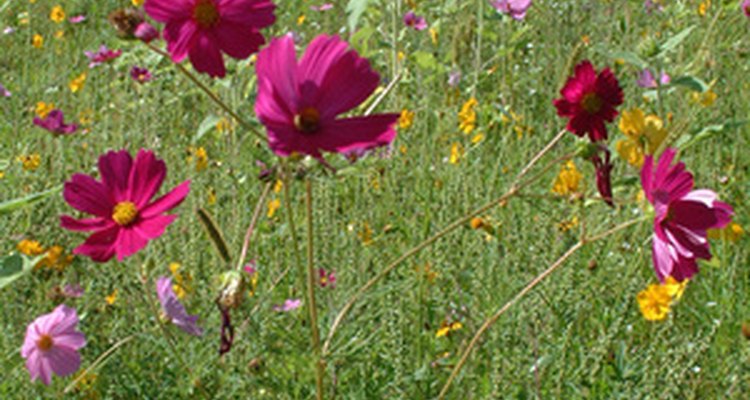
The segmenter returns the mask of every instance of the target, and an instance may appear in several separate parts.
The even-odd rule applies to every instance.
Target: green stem
[[[270,191],[272,185],[272,181],[268,181],[265,185],[262,193],[258,200],[249,226],[245,236],[238,263],[236,267],[236,271],[241,271],[243,265],[246,258],[247,252],[253,232],[259,218],[265,199]]]
[[[293,210],[289,189],[291,182],[290,176],[291,172],[288,164],[285,159],[281,159],[281,163],[283,167],[283,177],[284,203],[286,211],[286,215],[289,226],[291,232],[295,262],[297,268],[298,280],[304,279],[304,268],[302,264],[298,240],[294,219]],[[301,281],[298,283],[302,283],[305,281]],[[300,287],[304,285],[299,285]]]
[[[307,221],[307,284],[308,306],[311,328],[311,340],[315,356],[316,384],[316,399],[322,400],[324,396],[323,380],[324,376],[324,364],[321,357],[320,344],[320,340],[318,324],[315,291],[316,282],[314,266],[314,253],[313,240],[314,236],[313,225],[312,194],[312,186],[310,178],[306,179],[306,199]]]

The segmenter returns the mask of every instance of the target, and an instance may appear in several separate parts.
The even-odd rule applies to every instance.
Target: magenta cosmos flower
[[[93,215],[93,218],[78,220],[66,215],[61,217],[61,226],[66,229],[76,231],[90,231],[94,232],[85,242],[74,250],[74,254],[83,254],[98,262],[106,262],[116,254],[118,261],[134,254],[146,246],[149,240],[156,239],[164,233],[166,228],[176,219],[178,215],[164,215],[183,201],[189,192],[191,182],[187,180],[165,195],[152,202],[152,199],[162,185],[166,175],[166,167],[164,162],[155,158],[153,152],[140,149],[134,162],[127,150],[111,151],[100,157],[98,165],[101,176],[100,181],[83,174],[74,174],[70,181],[65,183],[63,195],[67,203],[77,210]]]
[[[403,20],[405,25],[414,29],[418,31],[421,31],[427,28],[427,23],[424,17],[416,15],[413,11],[409,11],[404,15]]]
[[[256,52],[265,41],[259,30],[274,23],[275,17],[273,13],[275,6],[270,0],[146,0],[144,7],[150,17],[165,24],[164,37],[168,44],[167,48],[174,62],[181,62],[187,55],[197,71],[206,73],[213,77],[224,77],[226,72],[221,51],[236,59],[244,59]]]
[[[336,118],[340,114],[348,112],[367,99],[379,84],[379,76],[370,66],[368,61],[349,49],[347,43],[335,36],[320,35],[313,40],[300,60],[296,60],[293,38],[287,35],[273,40],[270,45],[259,53],[256,67],[259,89],[255,110],[260,120],[267,128],[270,147],[278,155],[285,156],[295,153],[308,154],[324,162],[321,151],[345,153],[355,150],[368,149],[390,143],[397,136],[394,127],[400,114],[384,114],[362,117]]]
[[[54,109],[43,119],[36,116],[33,120],[34,125],[42,128],[56,135],[65,135],[74,133],[79,127],[75,124],[64,124],[64,116],[62,111],[58,109]]]
[[[554,101],[559,116],[570,118],[566,129],[578,136],[588,134],[591,140],[595,142],[607,139],[607,131],[605,122],[612,122],[618,113],[616,107],[623,103],[623,93],[616,78],[609,68],[604,68],[598,75],[592,64],[587,59],[576,66],[574,76],[570,77],[561,91],[563,97]]]
[[[80,367],[81,359],[78,350],[85,346],[86,342],[85,336],[76,330],[79,320],[75,310],[64,305],[60,305],[51,312],[35,319],[27,328],[24,343],[21,350],[21,354],[26,360],[26,366],[30,374],[32,381],[39,379],[46,385],[50,384],[53,372],[59,376],[67,376],[77,371]]]
[[[156,286],[157,295],[164,313],[171,322],[185,332],[194,336],[202,336],[204,330],[197,325],[198,315],[188,315],[184,307],[179,301],[173,289],[171,279],[167,277],[161,277],[157,279]]]
[[[686,171],[683,162],[671,165],[676,153],[675,149],[669,148],[664,151],[655,167],[652,156],[646,156],[641,173],[641,182],[646,198],[654,206],[655,214],[652,258],[657,276],[662,282],[670,275],[679,282],[691,277],[698,272],[696,258],[709,260],[711,256],[709,243],[707,239],[707,230],[725,227],[730,221],[733,210],[728,204],[718,201],[716,192],[706,189],[692,190],[694,183],[692,174]]]
[[[148,69],[137,66],[132,66],[130,73],[131,78],[139,84],[143,84],[152,80],[153,76]]]
[[[741,7],[746,17],[750,18],[750,0],[744,0],[741,5]]]
[[[517,20],[524,20],[527,10],[532,6],[532,0],[494,0],[490,2],[494,8],[500,12],[507,14],[513,18]]]
[[[122,50],[113,50],[109,49],[106,45],[102,45],[99,50],[95,52],[89,51],[84,52],[87,57],[90,61],[89,68],[93,68],[97,66],[111,61],[117,58],[122,54]]]

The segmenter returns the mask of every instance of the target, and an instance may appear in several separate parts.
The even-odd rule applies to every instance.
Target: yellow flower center
[[[581,102],[581,106],[584,110],[590,114],[594,114],[600,111],[602,104],[602,100],[597,94],[592,92],[593,93],[588,93],[582,98]]]
[[[49,350],[53,347],[54,343],[52,338],[48,335],[42,335],[37,342],[37,346],[40,350],[44,351],[48,351]]]
[[[193,20],[202,28],[210,28],[218,23],[220,16],[217,8],[213,0],[198,0],[193,10]]]
[[[131,202],[127,201],[117,203],[113,209],[112,218],[118,225],[122,226],[126,226],[130,224],[135,220],[138,215],[138,211],[135,204]]]
[[[320,116],[318,110],[312,107],[304,107],[294,118],[294,124],[297,129],[305,133],[309,133],[313,132],[317,130],[319,126]]]

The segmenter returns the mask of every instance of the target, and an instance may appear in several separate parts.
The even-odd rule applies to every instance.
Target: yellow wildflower
[[[42,35],[38,34],[34,34],[32,38],[32,46],[38,49],[42,48],[44,43],[44,39]]]
[[[79,123],[84,126],[86,126],[90,125],[93,121],[94,111],[91,109],[84,109],[83,111],[79,112],[78,117]]]
[[[663,122],[657,115],[646,115],[640,108],[635,108],[629,111],[627,110],[623,111],[618,125],[620,130],[626,135],[626,139],[617,143],[616,148],[621,157],[633,166],[640,167],[644,163],[644,154],[653,154],[659,147],[667,136],[667,132],[663,126]]]
[[[64,30],[59,30],[55,32],[54,37],[57,39],[63,39],[65,32]]]
[[[707,91],[702,93],[692,93],[692,100],[697,103],[701,104],[704,107],[709,107],[713,105],[719,96],[712,90]]]
[[[398,51],[397,54],[397,61],[402,62],[406,57],[405,53],[402,51]]]
[[[699,5],[697,11],[698,15],[702,17],[705,17],[709,8],[711,4],[711,0],[703,0]]]
[[[373,243],[372,235],[373,231],[370,227],[368,222],[364,222],[361,229],[357,234],[359,238],[363,245],[367,246]]]
[[[470,134],[476,127],[477,114],[475,108],[478,104],[477,98],[472,97],[463,104],[460,111],[458,115],[459,121],[459,129],[465,134]]]
[[[552,192],[559,195],[566,195],[578,192],[579,188],[579,184],[582,178],[582,174],[577,169],[575,164],[572,160],[568,160],[560,169],[560,171],[553,185]]]
[[[76,93],[79,91],[83,89],[87,76],[87,72],[84,72],[69,82],[69,89],[70,89],[72,93]]]
[[[268,208],[267,217],[269,218],[273,218],[273,217],[278,209],[279,209],[281,204],[279,199],[273,199],[268,202]]]
[[[459,163],[464,153],[464,149],[462,145],[457,142],[452,144],[450,152],[449,162],[454,165]]]
[[[681,282],[676,281],[673,277],[669,276],[665,280],[665,281],[662,285],[665,289],[666,293],[670,296],[673,302],[679,300],[682,296],[687,285],[689,281],[686,279]]]
[[[456,322],[448,323],[445,321],[443,321],[440,328],[437,330],[436,335],[437,338],[441,337],[446,336],[453,331],[460,330],[463,326],[461,322]]]
[[[280,193],[283,188],[283,181],[279,179],[277,179],[275,183],[273,188],[273,192],[277,194]]]
[[[40,101],[36,103],[35,110],[35,114],[42,119],[46,117],[51,111],[55,109],[55,104],[53,103],[46,103],[42,101]]]
[[[187,151],[188,155],[186,160],[188,164],[194,163],[196,172],[200,172],[204,170],[208,167],[208,159],[207,152],[204,147],[197,147],[189,146]]]
[[[213,205],[216,203],[217,199],[216,191],[213,187],[209,187],[207,191],[207,204],[209,205]]]
[[[477,144],[483,141],[485,137],[485,136],[482,132],[476,134],[472,137],[471,142],[473,144]]]
[[[60,5],[57,5],[52,8],[50,15],[50,20],[51,20],[56,23],[60,23],[64,21],[65,19],[65,13],[63,9]]]
[[[64,247],[58,245],[54,245],[47,250],[44,260],[43,258],[35,267],[44,267],[49,269],[53,269],[62,272],[72,261],[74,256],[71,254],[64,255]]]
[[[5,172],[4,171],[0,170],[0,179],[3,179],[5,175]]]
[[[174,262],[169,264],[169,268],[173,278],[173,290],[178,299],[183,299],[187,294],[192,293],[193,289],[192,286],[193,278],[191,273],[189,272],[182,273],[180,270],[182,267],[180,263]]]
[[[142,6],[144,2],[144,0],[131,0],[133,6],[138,7]]]
[[[672,299],[665,287],[658,284],[650,284],[647,288],[639,293],[636,298],[641,312],[644,318],[649,321],[660,321],[665,319],[669,313]]]
[[[17,156],[17,160],[22,163],[23,169],[27,171],[32,171],[36,170],[39,166],[41,162],[40,155],[35,153],[35,154]]]
[[[708,229],[708,237],[712,239],[721,239],[727,241],[733,242],[737,242],[743,236],[745,232],[741,225],[734,222],[732,222],[725,227],[720,229]]]
[[[575,216],[569,220],[565,220],[559,223],[558,224],[558,228],[561,232],[565,232],[575,228],[579,225],[579,220],[577,216]]]
[[[303,24],[306,18],[307,17],[303,14],[297,18],[297,25],[300,26]]]
[[[429,34],[431,38],[433,45],[437,45],[438,43],[438,39],[439,35],[438,31],[434,28],[430,28],[429,30]]]
[[[416,113],[405,108],[401,112],[398,121],[398,125],[400,129],[405,130],[410,128],[413,124],[414,118]]]
[[[487,221],[484,219],[480,217],[475,217],[471,219],[470,224],[471,228],[475,230],[483,227],[487,225]]]
[[[231,132],[234,128],[233,124],[231,119],[226,118],[221,118],[216,124],[216,128],[218,132],[222,134],[224,133]]]
[[[17,245],[17,250],[21,253],[28,256],[35,256],[40,255],[44,253],[44,249],[38,241],[26,239],[22,239]]]
[[[118,295],[118,290],[116,287],[111,293],[105,297],[105,301],[107,305],[112,305],[116,302]]]

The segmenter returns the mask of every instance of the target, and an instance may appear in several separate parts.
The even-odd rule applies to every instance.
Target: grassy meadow
[[[0,99],[0,203],[55,188],[50,196],[0,216],[0,254],[9,255],[26,239],[70,253],[87,235],[61,229],[59,215],[77,213],[64,201],[60,188],[75,172],[97,176],[97,157],[111,149],[149,149],[166,162],[168,172],[162,194],[186,179],[192,180],[190,195],[175,211],[180,216],[163,235],[123,262],[96,263],[81,255],[59,268],[40,266],[0,289],[0,398],[50,398],[196,398],[315,399],[317,353],[312,349],[305,287],[308,247],[306,184],[312,188],[313,267],[335,272],[335,287],[316,285],[318,326],[325,341],[338,313],[359,289],[399,256],[463,216],[506,192],[525,165],[566,126],[551,103],[580,59],[613,70],[626,96],[619,112],[637,107],[662,119],[672,144],[695,177],[697,188],[710,188],[734,208],[735,234],[711,239],[712,261],[704,262],[664,321],[646,321],[635,297],[656,279],[651,256],[651,218],[579,248],[563,265],[515,304],[484,333],[444,398],[744,399],[750,396],[750,340],[750,313],[750,253],[747,234],[750,159],[750,22],[736,1],[662,1],[648,13],[641,0],[536,0],[520,22],[498,12],[486,0],[334,1],[330,11],[312,10],[322,1],[277,1],[275,25],[262,31],[267,39],[294,31],[299,53],[319,33],[338,34],[370,62],[384,83],[353,115],[375,104],[377,112],[414,112],[413,123],[404,121],[391,148],[351,162],[336,154],[326,155],[336,174],[311,160],[281,159],[182,74],[171,61],[137,41],[120,40],[106,17],[113,9],[133,6],[129,0],[0,0],[0,28],[13,27],[13,33],[0,33],[0,82],[12,95]],[[324,358],[324,399],[436,399],[464,350],[483,322],[586,235],[595,235],[645,214],[638,171],[615,150],[623,138],[618,119],[608,125],[615,207],[608,207],[598,196],[592,163],[577,157],[574,161],[583,178],[573,194],[559,195],[552,191],[564,155],[575,153],[584,141],[568,133],[527,173],[536,180],[505,201],[456,228],[401,263],[357,300],[333,336]],[[28,323],[62,303],[77,310],[86,339],[80,371],[69,377],[54,377],[50,386],[30,381],[20,350]],[[248,254],[258,269],[241,305],[230,312],[236,335],[231,351],[219,357],[221,315],[216,305],[220,275],[236,265],[253,212],[268,185]],[[236,62],[226,57],[228,73],[222,80],[194,74],[258,132],[267,132],[253,112],[257,90],[253,58]],[[180,276],[187,312],[198,315],[205,334],[196,338],[161,322],[153,282],[158,276]],[[39,102],[52,103],[81,128],[75,134],[56,137],[32,124]],[[219,257],[195,210],[206,209],[223,232],[232,262]],[[645,67],[670,73],[673,82],[653,90],[635,83]],[[123,53],[113,61],[90,69],[85,54],[104,44]],[[460,129],[462,105],[476,98],[474,130]],[[405,26],[401,18],[413,5],[429,27],[420,31]],[[133,65],[149,68],[154,80],[140,85],[129,76]],[[61,298],[58,288],[79,283],[85,293],[79,298]],[[260,163],[288,172],[262,182]],[[285,313],[274,309],[288,299],[302,299],[303,306]],[[49,18],[53,6],[62,5],[67,19],[57,24]],[[67,18],[83,14],[87,20],[73,25]]]

